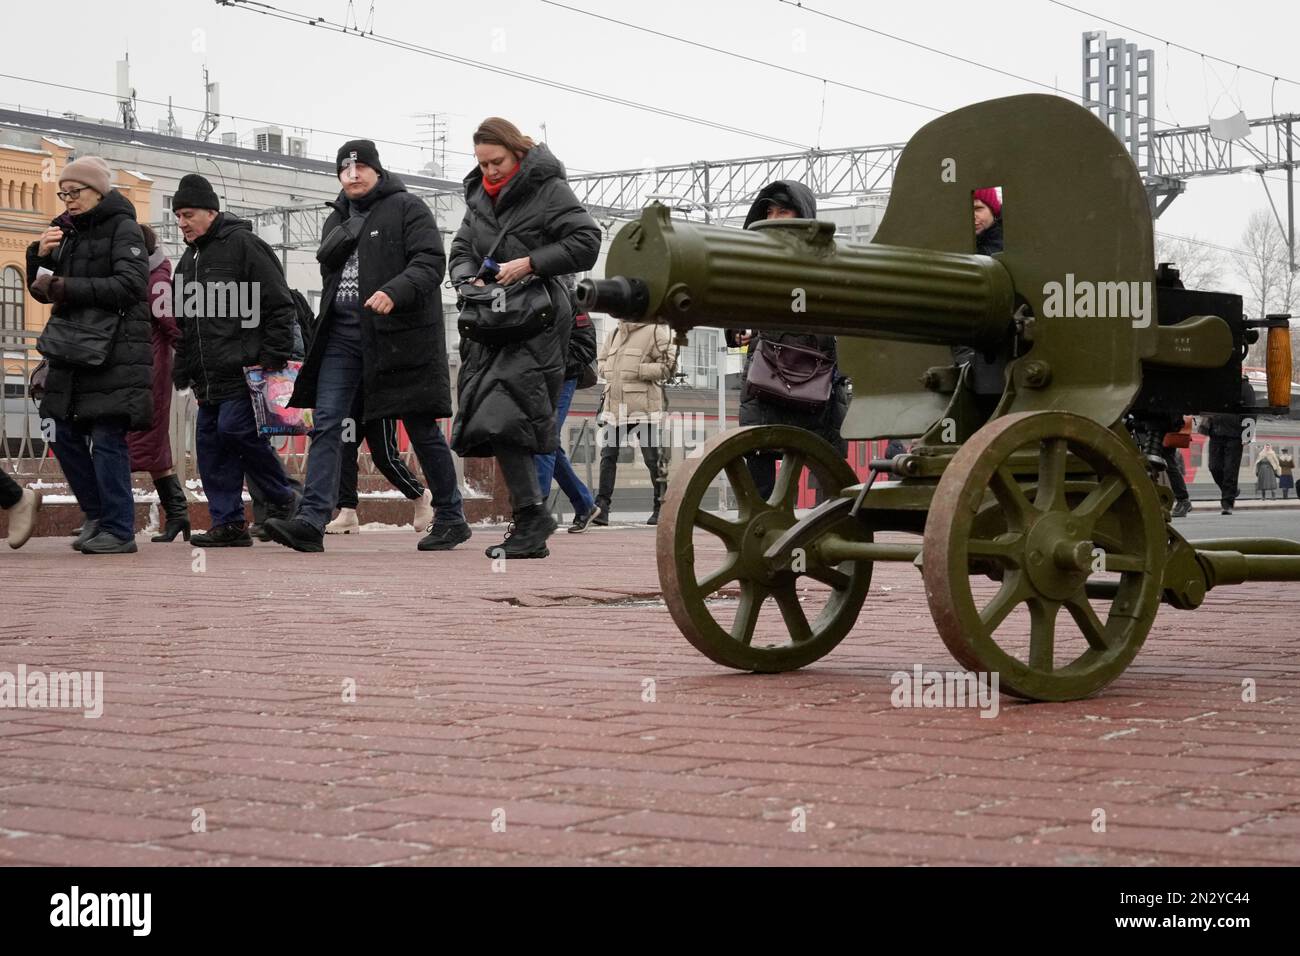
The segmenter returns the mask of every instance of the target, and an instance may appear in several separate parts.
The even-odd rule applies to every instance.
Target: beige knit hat
[[[112,173],[106,162],[102,158],[94,156],[85,156],[68,163],[60,175],[59,182],[60,186],[69,181],[80,183],[94,190],[102,196],[106,196],[111,190]]]

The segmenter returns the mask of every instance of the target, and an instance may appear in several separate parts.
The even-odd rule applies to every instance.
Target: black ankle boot
[[[653,507],[652,512],[645,524],[653,526],[658,524],[662,501],[665,491],[665,483],[661,481],[655,480],[653,487]]]
[[[516,513],[502,544],[485,549],[485,554],[494,559],[499,557],[520,559],[545,558],[550,554],[546,541],[557,528],[557,522],[544,505],[538,504],[523,509]]]
[[[164,519],[159,533],[150,539],[156,543],[172,542],[179,533],[186,542],[191,539],[191,528],[188,513],[188,502],[183,488],[175,474],[154,480],[155,487],[159,495],[160,507]]]

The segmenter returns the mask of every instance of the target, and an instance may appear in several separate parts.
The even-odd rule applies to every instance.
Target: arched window
[[[7,266],[0,273],[0,345],[20,345],[25,340],[11,333],[25,331],[25,321],[24,312],[25,306],[23,274],[17,267]]]

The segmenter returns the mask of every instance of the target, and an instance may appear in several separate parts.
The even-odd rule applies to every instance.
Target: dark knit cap
[[[220,211],[220,205],[217,195],[208,180],[196,173],[183,176],[172,199],[172,209],[193,208]]]
[[[339,149],[336,159],[336,174],[341,173],[345,165],[351,162],[363,163],[382,174],[384,170],[380,162],[376,145],[373,141],[362,139],[347,141]]]

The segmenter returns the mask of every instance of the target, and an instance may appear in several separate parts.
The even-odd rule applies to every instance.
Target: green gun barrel
[[[578,291],[580,308],[626,318],[664,321],[680,331],[698,326],[793,330],[937,344],[976,344],[996,342],[1006,335],[1015,303],[1012,280],[1003,266],[987,255],[948,253],[879,244],[839,244],[833,238],[834,224],[808,220],[773,220],[742,230],[672,220],[666,207],[655,204],[644,210],[640,220],[625,227],[613,241],[606,263],[606,280],[583,280]]]

